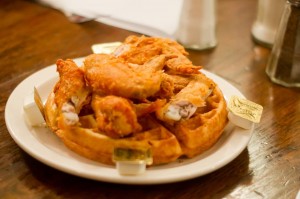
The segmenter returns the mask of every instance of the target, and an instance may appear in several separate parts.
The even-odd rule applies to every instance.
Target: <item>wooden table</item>
[[[14,88],[24,79],[38,70],[54,63],[59,58],[75,58],[91,54],[91,44],[116,41],[122,41],[125,37],[136,33],[116,28],[93,21],[80,24],[71,23],[63,14],[57,11],[26,0],[1,0],[0,5],[0,116],[0,198],[183,198],[295,198],[300,186],[300,89],[282,87],[271,82],[265,73],[265,69],[270,50],[256,44],[251,37],[250,30],[256,15],[257,1],[219,0],[217,12],[218,16],[217,27],[218,46],[212,50],[202,51],[190,51],[190,59],[196,64],[203,65],[205,69],[210,71],[224,78],[237,88],[249,99],[262,105],[264,109],[261,122],[256,127],[248,147],[234,160],[220,169],[204,176],[181,182],[159,185],[144,186],[124,185],[101,182],[86,179],[67,174],[52,168],[36,160],[20,149],[11,137],[6,127],[4,115],[7,100]]]

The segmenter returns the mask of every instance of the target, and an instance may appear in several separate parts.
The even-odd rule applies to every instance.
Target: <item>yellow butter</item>
[[[109,43],[105,43],[97,44],[92,45],[92,49],[93,53],[94,53],[101,54],[99,53],[109,54],[113,52],[116,48],[122,44],[121,42],[113,42]]]
[[[30,95],[26,96],[23,103],[23,107],[25,115],[25,120],[29,126],[35,127],[39,126],[43,126],[43,125],[45,121],[43,115],[40,110],[37,104],[35,103],[34,99],[34,95],[32,92]]]
[[[113,161],[116,163],[116,167],[120,175],[138,175],[144,173],[146,170],[146,165],[150,165],[153,163],[152,154],[150,149],[139,149],[119,148],[115,148],[114,150],[113,157]]]
[[[250,121],[255,123],[259,123],[260,121],[263,109],[264,108],[260,105],[246,99],[241,98],[237,96],[232,96],[229,102],[228,107],[229,111],[233,113],[235,115]]]
[[[146,169],[146,163],[142,161],[140,162],[129,162],[117,161],[116,163],[116,167],[120,175],[139,175],[145,173]]]
[[[118,162],[122,161],[131,162],[138,162],[143,161],[148,165],[152,164],[153,160],[152,158],[152,154],[150,149],[143,149],[145,150],[138,149],[120,148],[115,148],[114,150],[113,157],[113,161]]]

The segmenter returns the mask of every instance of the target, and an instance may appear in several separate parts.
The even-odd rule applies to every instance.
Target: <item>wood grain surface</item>
[[[174,198],[178,199],[197,198],[281,198],[294,199],[300,187],[300,89],[286,88],[272,83],[265,73],[265,67],[271,50],[255,44],[251,36],[251,27],[256,17],[257,1],[253,0],[242,1],[238,0],[218,0],[217,15],[217,32],[218,44],[215,49],[203,51],[195,51],[189,50],[191,61],[224,78],[237,88],[250,100],[262,105],[264,109],[261,122],[256,125],[254,133],[248,146],[237,158],[222,168],[204,176],[182,182],[160,185],[143,186],[121,185],[95,181],[73,176],[54,169],[36,160],[20,149],[11,137],[7,129],[4,116],[6,102],[11,93],[18,84],[27,77],[40,69],[52,64],[59,58],[73,58],[85,56],[92,53],[91,45],[97,43],[121,41],[128,36],[136,33],[102,24],[94,21],[77,24],[71,22],[59,11],[40,5],[33,1],[19,0],[0,0],[0,133],[0,198],[110,198],[114,199],[125,198]]]

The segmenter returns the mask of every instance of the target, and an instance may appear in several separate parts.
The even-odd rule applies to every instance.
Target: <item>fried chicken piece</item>
[[[155,97],[162,99],[168,99],[174,95],[174,89],[175,84],[172,78],[168,74],[164,73],[162,75],[162,80],[159,92],[158,91],[155,95]]]
[[[174,85],[173,88],[174,90],[173,91],[175,94],[179,92],[182,89],[188,85],[188,84],[191,80],[192,76],[175,75],[166,74],[170,80],[171,81],[172,81]]]
[[[144,102],[136,104],[133,104],[134,107],[138,118],[154,112],[160,109],[165,105],[166,101],[165,99],[157,99],[156,101],[152,102]]]
[[[142,70],[142,66],[135,65],[129,64],[122,59],[121,58],[117,58],[112,55],[102,54],[94,54],[87,57],[84,62],[85,72],[86,78],[93,91],[101,94],[114,95],[132,99],[145,99],[148,97],[152,96],[160,90],[160,86],[162,81],[162,72],[161,68],[163,67],[165,60],[165,56],[157,56],[145,63],[147,70]]]
[[[197,74],[202,67],[200,66],[194,66],[191,61],[187,58],[188,52],[185,51],[184,47],[177,43],[177,42],[167,38],[148,37],[142,36],[141,37],[135,36],[131,36],[126,38],[123,44],[116,49],[113,53],[116,57],[122,58],[130,63],[142,65],[150,59],[157,55],[173,56],[173,58],[168,60],[165,65],[167,69],[172,71],[173,74]]]
[[[201,72],[199,70],[203,67],[199,66],[194,66],[190,60],[186,57],[182,55],[179,55],[175,58],[167,60],[166,65],[167,73],[172,74],[184,74],[182,75],[189,74],[197,74]]]
[[[128,63],[128,65],[132,67],[135,71],[135,72],[140,73],[153,73],[158,71],[162,71],[163,68],[166,62],[167,61],[175,56],[170,55],[170,56],[161,55],[157,55],[155,56],[154,56],[146,62],[144,64],[140,65],[138,64]]]
[[[174,57],[175,56],[171,56],[157,55],[147,62],[142,65],[132,64],[128,63],[131,65],[129,66],[135,67],[135,71],[142,73],[146,73],[158,71],[162,70],[163,67],[165,62]],[[154,97],[163,99],[164,98],[171,98],[169,97],[173,96],[174,84],[172,80],[166,73],[162,73],[161,76],[161,83],[159,91],[154,95]]]
[[[214,82],[210,79],[206,77],[207,76],[202,73],[198,73],[200,74],[188,75],[177,75],[167,74],[169,79],[174,82],[174,93],[176,94],[181,90],[187,86],[192,80],[203,82],[206,86],[214,88],[216,86]]]
[[[177,94],[173,96],[167,104],[161,109],[156,112],[157,117],[161,120],[166,122],[172,125],[176,121],[183,119],[188,119],[196,112],[197,108],[206,106],[206,100],[213,90],[215,86],[215,84],[203,74],[195,75],[191,77],[186,77],[186,81],[189,83],[181,89]]]
[[[166,54],[177,54],[188,55],[188,53],[183,46],[178,43],[175,41],[167,38],[149,37],[144,36],[144,35],[139,37],[135,35],[131,35],[125,39],[124,44],[130,44],[140,48],[142,48],[146,46],[150,46],[160,48],[163,52],[161,53]]]
[[[142,65],[154,56],[162,54],[162,49],[159,45],[155,45],[155,43],[157,39],[153,38],[143,39],[147,37],[142,37],[140,38],[136,36],[131,36],[126,39],[125,40],[123,44],[116,49],[113,53],[116,57],[119,57],[124,59],[130,63],[132,63]]]
[[[102,132],[108,136],[112,138],[121,138],[129,135],[133,133],[141,131],[142,127],[140,125],[137,121],[137,116],[132,105],[129,100],[124,98],[110,95],[102,97],[98,95],[93,95],[92,100],[92,107],[95,113],[98,129]]]
[[[90,99],[89,97],[90,91],[86,85],[85,79],[84,77],[84,73],[72,60],[68,59],[65,61],[61,59],[56,61],[57,68],[60,78],[53,91],[55,95],[55,102],[62,117],[64,117],[64,122],[68,125],[73,125],[78,122],[78,115],[82,107],[88,103]]]

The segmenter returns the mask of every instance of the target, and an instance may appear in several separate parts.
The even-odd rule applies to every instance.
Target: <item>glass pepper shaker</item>
[[[266,68],[266,72],[272,81],[278,84],[288,87],[300,87],[300,0],[287,0],[281,19],[279,27],[276,34],[275,40],[269,60]]]

